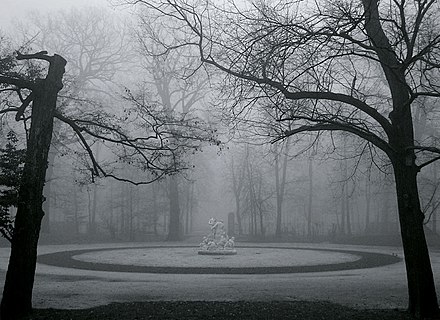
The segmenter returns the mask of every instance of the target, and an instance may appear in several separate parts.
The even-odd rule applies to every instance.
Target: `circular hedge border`
[[[120,250],[127,249],[176,248],[195,248],[192,246],[146,246],[144,247],[126,247],[116,248],[88,249],[65,251],[39,255],[37,262],[43,264],[61,267],[87,270],[113,272],[146,273],[179,274],[273,274],[323,272],[371,268],[393,264],[401,261],[402,259],[396,256],[387,254],[361,251],[330,249],[287,247],[242,246],[237,247],[238,255],[240,249],[248,248],[301,250],[333,252],[351,254],[361,257],[354,261],[328,264],[299,266],[250,267],[169,267],[125,265],[87,262],[73,259],[73,256],[98,251]]]

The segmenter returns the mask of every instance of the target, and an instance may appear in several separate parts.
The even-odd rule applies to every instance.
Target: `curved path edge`
[[[323,272],[371,268],[397,263],[403,260],[396,256],[387,254],[371,252],[348,250],[310,248],[290,247],[275,247],[253,246],[241,246],[236,249],[245,248],[267,248],[293,250],[303,250],[333,252],[344,253],[359,256],[360,258],[354,261],[326,264],[303,266],[284,266],[262,267],[198,267],[144,266],[98,263],[87,262],[73,259],[73,256],[96,251],[123,250],[124,249],[143,249],[158,248],[158,246],[145,246],[141,247],[133,247],[90,249],[75,250],[58,252],[40,255],[38,257],[38,263],[59,267],[108,272],[151,273],[174,274],[270,274]],[[162,246],[159,248],[173,248],[192,247],[194,246]]]

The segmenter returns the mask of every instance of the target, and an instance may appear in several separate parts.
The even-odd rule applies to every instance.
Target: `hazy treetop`
[[[42,1],[28,0],[2,0],[0,14],[0,29],[5,29],[9,27],[13,21],[20,20],[26,17],[27,14],[31,11],[37,10],[41,12],[53,11],[54,10],[69,9],[73,7],[94,6],[109,6],[108,1],[106,0],[46,0]]]

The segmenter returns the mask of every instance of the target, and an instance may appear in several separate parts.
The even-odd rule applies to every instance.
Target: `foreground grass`
[[[234,302],[211,302],[171,301],[167,302],[162,301],[158,302],[145,302],[113,303],[109,305],[89,309],[75,310],[37,309],[29,319],[36,320],[122,320],[163,319],[202,319],[206,320],[213,319],[222,319],[226,320],[237,319],[247,319],[251,320],[262,319],[270,319],[333,320],[339,319],[380,320],[413,320],[414,318],[404,311],[398,310],[360,310],[326,302],[295,301],[291,302],[256,302],[242,301]]]

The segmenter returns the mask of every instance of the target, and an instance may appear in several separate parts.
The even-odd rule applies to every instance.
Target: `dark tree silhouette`
[[[16,319],[29,313],[32,307],[32,293],[36,263],[38,238],[43,215],[42,204],[44,200],[43,191],[47,166],[47,159],[51,141],[53,128],[53,121],[58,93],[62,87],[62,79],[66,62],[60,55],[49,56],[46,51],[34,54],[26,55],[17,54],[17,60],[43,60],[50,63],[46,77],[29,80],[18,77],[0,75],[0,84],[12,86],[11,90],[15,90],[21,97],[21,90],[31,91],[22,102],[21,106],[17,108],[16,119],[20,120],[25,113],[25,109],[32,103],[32,116],[26,155],[19,192],[17,211],[11,245],[11,251],[0,310],[1,319]]]
[[[14,113],[17,121],[31,121],[24,165],[19,188],[17,210],[11,244],[11,252],[0,310],[2,319],[17,319],[30,313],[32,306],[32,294],[35,272],[39,234],[44,213],[42,207],[44,199],[43,195],[50,144],[52,139],[54,118],[70,126],[89,158],[89,166],[92,176],[108,177],[138,185],[151,183],[186,168],[185,161],[175,162],[176,155],[184,148],[199,149],[203,142],[217,143],[214,132],[208,125],[196,117],[189,118],[185,121],[177,119],[147,103],[144,95],[134,96],[127,90],[126,102],[129,104],[123,117],[117,117],[98,108],[93,109],[94,103],[82,101],[91,107],[90,111],[79,114],[57,109],[57,96],[62,87],[62,81],[66,60],[58,55],[49,56],[45,50],[35,54],[17,54],[16,60],[43,60],[50,64],[45,78],[39,76],[43,69],[32,67],[26,73],[17,71],[15,59],[8,56],[0,60],[3,64],[0,74],[0,92],[8,96],[1,104],[0,114]],[[92,143],[99,140],[104,146],[109,147],[124,165],[133,165],[148,173],[137,181],[121,176],[117,172],[99,162],[91,147]],[[14,106],[14,101],[20,103],[19,107]],[[11,93],[16,95],[16,99],[10,97]]]
[[[17,144],[18,140],[16,134],[13,130],[10,130],[7,135],[7,142],[4,148],[0,149],[0,185],[4,187],[0,191],[0,231],[1,235],[11,242],[13,233],[13,224],[14,220],[9,211],[11,207],[17,207],[18,203],[18,193],[23,169],[22,166],[24,163],[26,151],[25,149],[17,149]]]
[[[440,97],[438,70],[440,66],[440,15],[436,0],[379,2],[375,0],[354,1],[350,0],[309,2],[297,1],[267,1],[229,2],[217,6],[210,1],[198,2],[173,0],[163,1],[139,1],[125,1],[144,6],[159,18],[175,20],[167,26],[187,35],[182,41],[166,49],[171,50],[189,45],[198,48],[202,64],[223,71],[230,86],[233,112],[242,115],[251,107],[264,102],[271,109],[278,109],[276,122],[285,124],[285,130],[279,139],[298,134],[327,131],[345,131],[358,136],[386,154],[394,170],[400,224],[406,264],[410,312],[419,317],[438,317],[439,309],[430,260],[423,227],[423,214],[420,207],[417,175],[422,169],[440,158],[440,150],[430,145],[423,145],[414,138],[412,107],[423,98],[426,103],[436,103]],[[285,103],[270,103],[281,100]]]

